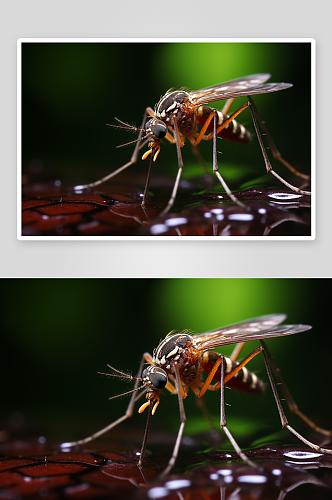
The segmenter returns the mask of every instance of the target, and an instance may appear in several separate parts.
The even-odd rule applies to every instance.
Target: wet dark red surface
[[[142,468],[137,467],[137,450],[124,447],[126,451],[111,451],[119,449],[119,443],[115,444],[105,443],[91,444],[84,449],[76,448],[61,452],[58,444],[31,440],[10,441],[0,444],[0,499],[71,499],[126,498],[149,499],[217,499],[230,498],[239,500],[250,499],[308,499],[327,500],[332,498],[332,456],[320,454],[301,447],[287,447],[267,446],[245,453],[262,467],[262,471],[256,471],[241,462],[235,452],[216,451],[205,453],[192,449],[182,450],[176,466],[170,475],[164,478],[157,477],[166,465],[169,457],[160,445],[147,455]]]
[[[43,183],[26,183],[23,188],[22,217],[22,236],[29,236],[255,236],[311,236],[311,197],[303,195],[298,195],[286,189],[280,188],[252,188],[235,194],[248,207],[248,211],[231,202],[225,194],[206,191],[197,192],[197,185],[184,182],[171,212],[165,216],[159,216],[167,203],[171,190],[168,185],[167,194],[155,192],[155,196],[149,196],[145,210],[141,208],[142,191],[138,191],[136,186],[115,183],[99,186],[95,191],[75,193],[72,186],[64,186],[59,181]]]

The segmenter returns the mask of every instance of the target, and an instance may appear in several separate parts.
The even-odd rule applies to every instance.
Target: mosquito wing
[[[292,84],[288,83],[272,83],[264,84],[271,76],[270,74],[256,74],[223,83],[197,91],[190,92],[190,101],[196,106],[207,104],[211,102],[244,96],[255,95],[277,91],[292,87]]]
[[[213,349],[219,346],[232,344],[254,340],[265,339],[294,334],[311,329],[309,325],[278,325],[286,319],[286,315],[281,314],[277,314],[259,317],[226,327],[202,334],[193,335],[197,350],[204,350]]]

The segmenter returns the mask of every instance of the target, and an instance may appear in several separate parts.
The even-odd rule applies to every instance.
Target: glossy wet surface
[[[298,499],[328,500],[332,498],[332,456],[322,454],[300,447],[287,447],[267,446],[245,453],[260,466],[261,470],[257,471],[243,464],[238,458],[235,452],[222,452],[216,451],[205,453],[198,450],[182,450],[176,466],[170,475],[163,478],[157,477],[167,464],[168,456],[163,449],[163,445],[159,446],[147,455],[142,468],[138,468],[137,463],[139,451],[134,449],[121,449],[120,444],[102,443],[89,444],[85,449],[76,448],[61,452],[59,444],[49,443],[43,436],[35,439],[5,442],[0,445],[0,499],[18,500],[22,498],[55,500],[63,498],[72,499],[126,498],[183,500],[198,499],[230,499],[234,500],[257,499],[293,500]]]
[[[115,183],[102,185],[92,191],[75,192],[72,186],[63,186],[59,180],[39,183],[26,183],[23,188],[22,219],[22,236],[183,236],[311,236],[311,196],[300,195],[283,188],[253,188],[235,193],[237,197],[248,209],[244,209],[229,200],[227,195],[206,190],[197,193],[197,185],[184,181],[172,210],[164,216],[160,215],[167,203],[172,188],[167,187],[167,195],[154,191],[154,196],[149,196],[144,211],[141,206],[143,192],[138,190],[137,186]]]

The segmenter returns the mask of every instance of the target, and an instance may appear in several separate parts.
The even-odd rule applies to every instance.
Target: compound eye
[[[156,371],[149,374],[149,379],[152,384],[155,388],[159,390],[164,388],[167,383],[167,377],[166,373],[162,370],[163,371]]]
[[[151,119],[146,123],[145,128],[146,132],[151,132],[157,140],[163,139],[166,135],[167,131],[167,126],[160,120],[155,119]]]

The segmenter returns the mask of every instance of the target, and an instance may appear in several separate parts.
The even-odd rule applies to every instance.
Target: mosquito
[[[134,388],[126,393],[108,399],[112,399],[131,393],[131,398],[125,414],[104,428],[84,439],[62,444],[63,449],[85,444],[97,438],[132,416],[135,404],[142,395],[146,394],[146,401],[138,410],[140,414],[148,407],[148,415],[138,466],[142,466],[151,416],[154,415],[160,402],[159,392],[164,389],[178,396],[180,424],[172,455],[167,466],[160,475],[164,476],[170,472],[176,462],[186,421],[186,416],[183,401],[191,389],[199,399],[208,391],[220,391],[220,425],[235,450],[242,460],[255,469],[260,468],[244,454],[227,427],[225,409],[224,386],[251,393],[261,393],[264,389],[264,384],[254,373],[249,371],[245,365],[258,354],[262,353],[268,377],[277,406],[282,425],[308,446],[322,453],[332,454],[332,449],[323,448],[307,440],[289,425],[278,395],[269,364],[270,363],[277,379],[280,384],[290,410],[294,412],[316,431],[332,438],[332,432],[319,427],[301,412],[290,394],[280,374],[268,353],[264,340],[299,333],[311,329],[310,325],[280,325],[287,317],[283,314],[273,314],[259,317],[205,333],[192,335],[189,331],[171,332],[159,344],[152,354],[143,353],[137,377],[131,376],[108,365],[112,372],[103,375],[135,381]],[[261,344],[240,362],[236,361],[245,343],[253,340],[260,340]],[[229,358],[212,350],[218,347],[232,344],[237,344]],[[145,362],[148,366],[144,367]]]
[[[296,193],[310,195],[311,191],[305,191],[289,183],[273,170],[264,146],[257,122],[256,116],[269,144],[274,158],[280,161],[294,174],[308,181],[311,177],[300,172],[284,160],[273,142],[250,96],[268,93],[283,90],[293,86],[289,83],[264,83],[272,76],[268,74],[255,74],[196,91],[188,92],[184,89],[167,91],[155,106],[154,111],[150,106],[145,109],[143,121],[140,128],[128,124],[116,119],[121,125],[109,125],[116,128],[121,128],[139,133],[138,138],[133,141],[136,145],[130,161],[98,181],[89,184],[74,186],[76,191],[94,187],[102,184],[137,162],[139,150],[148,143],[148,149],[142,156],[143,161],[150,155],[150,163],[141,206],[145,207],[152,166],[159,154],[161,140],[165,139],[176,145],[178,165],[178,171],[171,196],[162,214],[166,214],[172,207],[175,201],[183,168],[181,149],[184,145],[187,137],[195,149],[202,140],[213,140],[213,171],[231,200],[242,207],[247,208],[234,195],[219,172],[217,156],[217,137],[244,143],[251,141],[251,133],[234,119],[244,110],[249,107],[257,136],[263,156],[267,172],[272,174],[281,182]],[[243,96],[249,100],[229,116],[228,112],[235,98]],[[221,112],[206,105],[210,102],[227,100]]]

